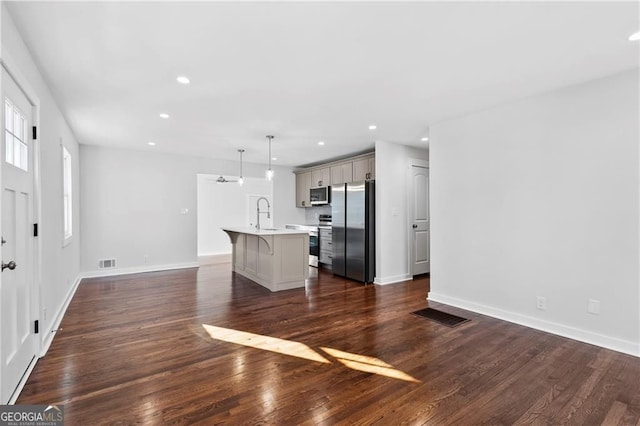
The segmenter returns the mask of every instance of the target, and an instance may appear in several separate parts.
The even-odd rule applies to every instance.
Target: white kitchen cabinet
[[[319,253],[319,262],[326,265],[331,265],[332,263],[333,252],[332,245],[332,229],[319,228],[319,238],[320,242]]]
[[[316,169],[312,171],[311,183],[311,187],[316,187],[329,186],[332,184],[331,173],[331,167],[325,167],[327,168]]]
[[[366,159],[361,159],[353,161],[353,181],[357,182],[360,181],[364,181],[366,178],[366,176],[369,172],[369,160],[365,158]]]
[[[367,153],[347,159],[324,164],[319,166],[299,170],[294,172],[296,175],[296,207],[312,207],[310,203],[310,188],[326,186],[339,185],[346,183],[375,179],[375,153]]]
[[[353,161],[353,181],[356,182],[373,179],[375,178],[375,157],[366,157],[368,158],[363,158]]]
[[[335,165],[330,168],[331,174],[331,185],[336,185],[353,181],[353,163],[350,161]]]
[[[309,172],[296,173],[296,207],[311,207],[310,198],[310,189],[312,185],[312,172]]]

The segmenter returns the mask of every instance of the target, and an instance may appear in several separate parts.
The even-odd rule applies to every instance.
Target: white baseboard
[[[70,303],[73,298],[83,277],[79,274],[76,278],[73,286],[69,290],[63,303],[58,310],[49,328],[43,332],[45,333],[42,337],[41,344],[40,357],[44,357],[50,346],[56,333],[52,330],[58,330]]]
[[[199,268],[199,262],[188,262],[186,263],[144,266],[125,268],[121,268],[87,271],[81,273],[81,278],[87,278],[102,277],[122,275],[150,272],[154,272],[170,270],[194,268]]]
[[[640,357],[640,344],[635,342],[599,334],[590,331],[569,326],[554,322],[539,319],[512,312],[441,294],[429,292],[427,300],[444,304],[478,313],[521,325],[568,338],[602,347],[634,356]]]
[[[218,264],[231,263],[232,259],[232,253],[225,253],[223,254],[199,255],[198,260],[199,265],[211,265]]]
[[[199,259],[201,257],[220,256],[229,255],[233,254],[230,252],[210,252],[208,253],[199,253],[198,255]]]
[[[401,275],[392,276],[386,277],[375,277],[374,282],[374,284],[380,285],[384,285],[396,283],[404,281],[411,280],[412,278],[411,274],[403,274]]]
[[[11,397],[8,403],[10,404],[14,404],[35,367],[38,359],[45,356],[54,338],[55,334],[52,330],[58,329],[66,311],[76,291],[81,280],[80,274],[79,276],[78,274],[73,285],[69,290],[63,303],[58,310],[49,328],[45,330],[41,329],[40,351],[32,360]]]
[[[32,372],[36,365],[38,358],[37,356],[34,356],[16,388],[10,398],[7,404],[14,405]],[[17,423],[20,424],[22,423]]]

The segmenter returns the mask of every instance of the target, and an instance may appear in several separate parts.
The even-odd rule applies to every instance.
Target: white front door
[[[33,197],[34,178],[33,143],[31,132],[33,108],[28,99],[4,68],[0,68],[1,75],[2,121],[1,190],[1,226],[2,246],[0,251],[3,268],[0,278],[0,383],[0,400],[3,404],[8,402],[14,393],[23,375],[36,355],[37,341],[34,331],[34,278]]]
[[[413,161],[410,167],[409,176],[409,221],[411,228],[410,235],[412,271],[412,275],[417,275],[430,272],[430,257],[429,246],[430,234],[429,211],[429,169],[426,162]]]

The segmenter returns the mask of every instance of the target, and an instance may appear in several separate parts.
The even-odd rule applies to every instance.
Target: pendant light
[[[272,135],[267,135],[266,137],[268,138],[269,142],[269,154],[268,161],[269,167],[267,171],[266,172],[266,176],[267,180],[271,181],[274,175],[274,172],[271,167],[271,153],[272,139],[275,137]]]
[[[238,181],[239,185],[242,186],[244,182],[243,175],[243,153],[246,151],[243,149],[238,149],[238,151],[240,154],[240,173]]]

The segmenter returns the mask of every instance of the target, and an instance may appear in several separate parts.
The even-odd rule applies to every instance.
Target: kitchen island
[[[287,229],[264,229],[228,227],[221,229],[228,234],[232,244],[232,270],[237,273],[265,287],[271,291],[278,291],[296,288],[305,287],[305,281],[309,276],[309,235],[307,231]]]

